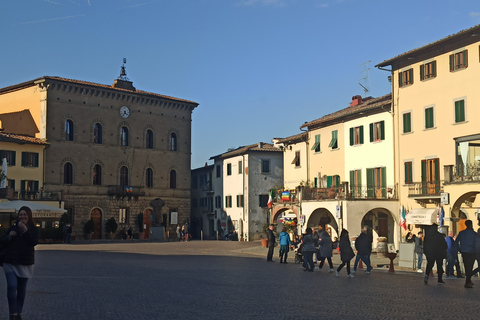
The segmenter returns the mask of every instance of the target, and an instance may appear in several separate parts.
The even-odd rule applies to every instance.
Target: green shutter
[[[340,186],[340,177],[339,175],[335,175],[334,177],[335,179],[335,186],[338,187]]]
[[[332,185],[332,176],[327,176],[327,188],[330,188]]]
[[[450,72],[454,71],[455,70],[454,63],[454,56],[452,53],[449,57],[449,66]]]
[[[16,151],[12,151],[11,154],[11,159],[10,166],[15,166],[16,164]]]
[[[318,188],[318,178],[315,177],[314,180],[314,188]]]
[[[420,68],[420,80],[424,80],[425,78],[425,65],[421,65]]]
[[[433,61],[432,64],[432,76],[435,77],[436,77],[436,61]]]
[[[381,121],[380,123],[381,135],[380,140],[385,140],[385,125],[384,121]]]
[[[363,137],[364,133],[363,130],[363,126],[360,126],[360,144],[363,144],[364,143],[364,139]]]
[[[403,86],[402,79],[402,72],[399,71],[398,74],[398,83],[399,87],[402,87]]]
[[[435,191],[437,194],[440,190],[440,174],[439,159],[437,158],[438,159],[434,159],[434,163],[435,169],[434,167],[435,173]]]
[[[355,180],[354,179],[355,175],[355,171],[351,170],[353,171],[350,171],[350,191],[353,195],[353,191],[355,186],[354,184]]]
[[[354,128],[350,128],[349,130],[350,134],[350,146],[353,146],[354,144]]]
[[[386,176],[386,167],[382,167],[381,169],[381,173],[382,177],[381,176],[382,190],[382,198],[385,199],[387,198],[387,193]]]
[[[409,84],[413,84],[414,79],[413,76],[413,68],[408,71],[409,73]]]
[[[403,122],[404,130],[403,132],[406,133],[411,132],[411,113],[405,113],[404,115],[403,113],[403,117],[404,123]]]
[[[422,160],[421,163],[421,171],[422,177],[421,175],[422,187],[422,194],[426,194],[426,160]]]
[[[468,52],[469,51],[465,50],[462,52],[463,56],[464,66],[465,68],[468,67]]]
[[[373,142],[374,140],[374,124],[372,123],[369,124],[370,142]]]
[[[367,197],[369,198],[373,198],[374,196],[374,171],[372,168],[368,168],[366,169],[367,179]]]
[[[461,122],[465,121],[465,115],[464,100],[460,100],[455,102],[455,122]]]

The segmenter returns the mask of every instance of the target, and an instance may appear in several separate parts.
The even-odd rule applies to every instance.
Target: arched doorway
[[[394,242],[395,221],[391,213],[387,209],[381,208],[377,208],[369,211],[365,214],[358,229],[362,229],[366,225],[370,227],[373,231],[374,243],[378,237],[386,237],[388,242]]]
[[[321,226],[329,233],[333,240],[336,236],[338,239],[339,235],[338,224],[334,217],[328,209],[322,208],[318,208],[311,213],[306,224],[306,227],[314,228],[316,229]]]
[[[277,212],[274,220],[276,225],[276,234],[280,234],[282,231],[283,227],[287,227],[287,232],[293,232],[294,234],[298,234],[298,227],[297,229],[298,222],[298,218],[293,210],[289,209],[290,208],[287,208],[280,210]]]
[[[94,223],[94,231],[92,235],[92,239],[101,239],[102,237],[102,213],[100,209],[98,208],[94,208],[91,212],[91,217]]]
[[[150,230],[151,225],[152,227],[152,223],[150,217],[152,210],[150,209],[146,209],[144,212],[143,222],[145,227],[144,232],[144,238],[147,239],[149,238]]]
[[[452,208],[450,213],[451,217],[452,225],[452,230],[456,235],[461,230],[460,226],[467,218],[473,221],[475,226],[476,214],[476,208],[480,207],[480,201],[475,201],[477,200],[477,196],[480,192],[478,191],[472,191],[466,193],[462,195],[453,203]]]

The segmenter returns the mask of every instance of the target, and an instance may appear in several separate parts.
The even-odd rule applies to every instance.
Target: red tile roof
[[[44,145],[48,145],[49,143],[44,139],[21,135],[16,134],[12,134],[0,132],[0,142],[9,142],[21,144],[31,144]]]

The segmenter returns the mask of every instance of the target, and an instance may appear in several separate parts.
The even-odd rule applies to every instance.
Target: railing
[[[344,196],[343,189],[343,187],[333,187],[329,188],[308,188],[303,189],[302,194],[302,199],[305,200],[328,200],[339,199],[339,198]]]
[[[470,163],[466,165],[458,165],[453,167],[454,172],[453,173],[453,182],[466,181],[466,182],[475,181],[480,181],[480,165],[474,163]]]
[[[440,196],[440,193],[444,192],[443,191],[443,181],[437,180],[439,181],[425,182],[416,182],[409,184],[408,191],[408,197],[429,196]]]
[[[349,192],[346,198],[349,200],[364,199],[383,200],[394,199],[398,199],[398,198],[395,186],[381,186],[359,185],[349,185]]]
[[[143,189],[143,187],[137,186],[127,186],[129,187],[118,185],[109,185],[108,188],[107,194],[111,196],[119,196],[123,197],[127,196],[141,196],[145,195],[145,193]]]
[[[294,203],[299,201],[297,191],[296,189],[291,189],[285,190],[287,189],[283,190],[277,190],[275,195],[274,196],[273,202],[278,204],[289,203]]]

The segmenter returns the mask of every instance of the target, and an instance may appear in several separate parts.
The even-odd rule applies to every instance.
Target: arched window
[[[100,123],[96,123],[94,126],[94,143],[97,144],[102,144],[103,142],[103,138],[102,134],[103,134],[102,130],[102,126]]]
[[[153,131],[151,130],[147,130],[146,135],[146,148],[151,149],[155,148],[154,147],[153,145],[154,141],[153,136]]]
[[[122,166],[120,169],[120,185],[121,187],[125,187],[128,186],[128,168],[126,166]]]
[[[170,151],[177,151],[177,137],[176,133],[171,133],[170,140]]]
[[[64,184],[73,184],[73,167],[72,163],[68,162],[64,164]]]
[[[171,170],[170,173],[170,188],[172,189],[176,189],[176,172],[175,170]]]
[[[120,131],[121,146],[128,146],[129,144],[128,128],[126,127],[122,127]]]
[[[65,121],[65,141],[73,141],[74,139],[74,126],[73,121],[69,119]]]
[[[102,167],[98,164],[96,164],[93,169],[93,185],[101,186],[102,174]]]
[[[145,173],[146,179],[145,183],[146,187],[151,188],[153,187],[153,170],[151,168],[147,168],[146,171],[146,175]]]

